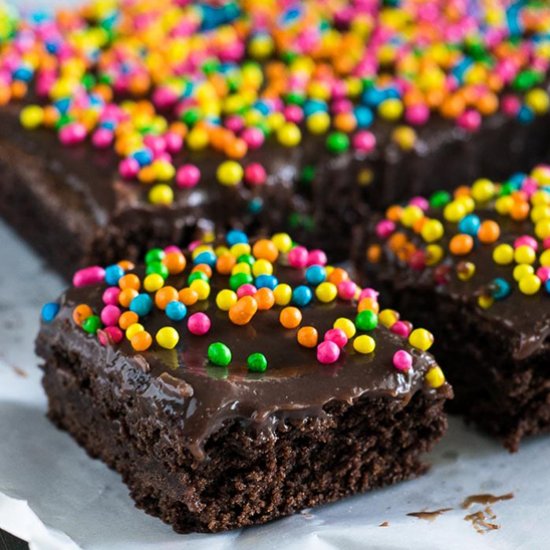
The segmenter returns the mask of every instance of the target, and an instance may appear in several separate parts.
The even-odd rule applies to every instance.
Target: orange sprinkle
[[[192,273],[198,272],[202,272],[209,278],[213,277],[212,276],[212,270],[208,264],[198,264],[192,268]]]
[[[511,207],[510,214],[511,218],[517,221],[525,220],[528,217],[530,208],[527,201],[515,201]]]
[[[478,232],[478,237],[480,241],[485,244],[490,244],[496,242],[500,236],[500,228],[497,222],[490,220],[486,220],[481,223]]]
[[[85,304],[80,304],[74,308],[72,315],[73,320],[78,326],[82,326],[83,322],[89,317],[94,314],[89,305]]]
[[[349,280],[349,275],[346,270],[339,267],[335,267],[332,271],[328,277],[328,281],[338,286],[342,282]]]
[[[267,239],[259,239],[253,246],[252,252],[254,256],[258,259],[265,259],[273,263],[276,261],[279,253],[277,248],[271,240]]]
[[[184,305],[189,306],[195,304],[198,300],[198,293],[194,290],[188,287],[187,287],[180,290],[178,294],[179,299]]]
[[[298,327],[302,320],[302,314],[300,310],[295,307],[290,306],[284,308],[281,312],[279,318],[280,322],[285,328],[292,329]]]
[[[168,304],[173,301],[177,301],[179,297],[178,292],[173,286],[164,286],[158,290],[155,294],[155,304],[159,309],[164,310]]]
[[[247,324],[252,318],[258,310],[258,304],[252,296],[242,296],[229,310],[229,318],[234,324],[241,325]]]
[[[221,274],[226,275],[230,274],[232,270],[236,263],[236,259],[231,253],[226,253],[219,256],[216,261],[216,270]]]
[[[458,234],[453,236],[449,244],[449,248],[452,254],[457,255],[463,255],[467,254],[472,250],[474,242],[472,237],[467,234]]]
[[[377,314],[379,311],[379,304],[376,299],[370,297],[366,297],[362,299],[361,299],[358,305],[358,312],[365,311],[363,310],[368,310],[372,311]]]
[[[138,276],[134,274],[126,274],[120,278],[118,282],[119,286],[122,290],[127,289],[133,289],[137,291],[140,289],[141,284],[140,280]]]
[[[317,345],[318,341],[318,331],[314,327],[310,326],[304,326],[299,329],[297,335],[297,339],[299,344],[305,347],[309,348],[313,348]]]
[[[140,317],[135,312],[131,311],[126,311],[121,314],[118,322],[120,329],[126,330],[129,326],[138,322]]]
[[[139,351],[146,351],[152,344],[152,338],[148,331],[143,330],[139,332],[132,336],[131,340],[131,344],[134,350]]]
[[[186,259],[183,253],[175,251],[174,252],[170,252],[165,255],[162,262],[167,268],[170,274],[176,274],[180,273],[185,269],[186,265]]]
[[[258,305],[258,310],[269,310],[274,305],[275,301],[274,295],[272,290],[265,287],[258,290],[254,295],[254,297]]]
[[[132,288],[125,288],[120,292],[119,297],[119,304],[123,306],[124,307],[129,307],[130,304],[133,299],[138,295],[138,291]]]

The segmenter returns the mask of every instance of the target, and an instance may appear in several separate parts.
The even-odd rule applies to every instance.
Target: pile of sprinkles
[[[413,329],[412,324],[400,319],[398,312],[388,309],[380,310],[377,292],[371,288],[360,288],[343,268],[328,265],[326,255],[320,250],[309,250],[293,242],[288,234],[282,233],[252,241],[241,231],[234,230],[227,233],[225,244],[216,246],[202,242],[194,242],[186,253],[174,246],[149,250],[145,257],[145,268],[137,268],[131,262],[123,261],[106,267],[92,266],[79,270],[73,277],[73,286],[103,285],[101,309],[95,310],[87,303],[76,304],[72,312],[72,321],[85,332],[96,337],[102,345],[120,345],[126,338],[135,352],[145,352],[156,349],[174,349],[180,342],[184,347],[189,334],[196,336],[215,335],[221,322],[244,327],[255,317],[274,309],[282,330],[295,332],[295,345],[311,350],[312,360],[324,364],[333,364],[348,354],[373,354],[381,331],[389,331],[398,337],[392,360],[393,368],[406,375],[414,366],[415,354],[411,348],[427,351],[433,343],[433,334],[422,328]],[[349,309],[349,316],[337,316],[329,330],[321,335],[317,327],[303,323],[303,313],[306,308],[324,308],[330,317],[334,301]],[[232,366],[231,341],[214,341],[208,347],[206,360],[217,366]],[[261,349],[251,349],[247,359],[248,370],[257,373],[265,372],[269,367],[269,353]],[[426,385],[435,388],[442,386],[446,380],[440,368],[434,364],[425,375]],[[60,309],[58,303],[48,303],[42,309],[42,321],[52,323]],[[149,327],[154,313],[154,326],[158,327],[159,311],[164,313],[165,321],[155,332]],[[223,312],[225,318],[214,315],[217,310]]]
[[[120,160],[118,171],[123,179],[143,183],[151,204],[172,205],[176,193],[199,185],[204,176],[196,153],[208,149],[220,154],[215,177],[222,186],[263,186],[271,175],[261,161],[251,160],[251,153],[270,142],[284,148],[297,148],[307,136],[317,136],[330,154],[352,153],[365,156],[377,149],[375,126],[379,120],[391,125],[392,140],[404,150],[414,148],[418,129],[435,117],[447,119],[470,133],[478,130],[484,117],[500,112],[526,123],[549,110],[549,98],[545,86],[550,60],[550,9],[545,2],[500,0],[428,2],[421,0],[340,0],[223,2],[213,5],[181,0],[93,0],[80,9],[58,11],[54,16],[38,13],[15,21],[11,13],[0,21],[0,104],[26,99],[19,118],[26,129],[51,128],[65,147],[87,142],[97,149],[114,149]]]
[[[417,271],[432,269],[434,284],[445,285],[454,280],[461,284],[469,284],[480,308],[489,309],[498,301],[504,300],[514,293],[530,297],[544,295],[550,300],[550,165],[539,165],[528,174],[515,174],[502,184],[481,178],[469,186],[458,187],[452,195],[445,191],[438,191],[427,200],[421,197],[412,198],[406,205],[392,205],[376,227],[376,235],[400,261]],[[382,257],[382,248],[377,242],[368,246],[366,253],[369,263],[378,263]]]

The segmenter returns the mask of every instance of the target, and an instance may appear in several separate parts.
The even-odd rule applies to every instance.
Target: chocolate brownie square
[[[288,229],[300,241],[347,259],[353,230],[366,220],[370,211],[420,192],[429,193],[445,182],[449,189],[482,173],[495,178],[539,162],[550,148],[548,84],[550,8],[541,2],[446,3],[381,3],[306,2],[298,6],[225,3],[219,6],[166,0],[147,0],[136,4],[120,0],[106,4],[94,2],[49,17],[41,13],[23,19],[4,12],[0,41],[0,213],[61,272],[68,276],[80,265],[107,264],[122,256],[135,260],[152,246],[183,245],[202,235],[235,227],[259,234]]]
[[[441,370],[427,350],[433,341],[430,332],[402,322],[399,330],[389,330],[379,323],[377,294],[372,288],[360,289],[343,269],[328,266],[323,253],[295,245],[286,233],[249,243],[245,234],[231,231],[222,246],[201,245],[183,252],[175,247],[149,250],[143,267],[125,261],[102,268],[95,266],[76,272],[73,285],[55,302],[44,305],[36,349],[41,358],[50,419],[68,432],[94,457],[98,457],[121,474],[137,506],[171,524],[177,532],[220,531],[263,522],[422,474],[426,467],[420,457],[445,433],[446,418],[442,405],[453,394]]]
[[[528,174],[517,174],[501,183],[479,178],[471,187],[460,187],[452,194],[438,191],[427,200],[419,197],[388,209],[385,217],[368,230],[359,258],[364,273],[377,281],[395,305],[415,322],[422,323],[437,334],[434,355],[444,364],[457,396],[448,407],[500,439],[509,450],[516,451],[522,438],[528,435],[548,431],[550,424],[550,167],[541,165]]]

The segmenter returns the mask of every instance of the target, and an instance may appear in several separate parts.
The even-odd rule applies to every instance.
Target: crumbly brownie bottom
[[[142,410],[139,397],[122,400],[118,387],[118,373],[100,374],[98,366],[85,361],[78,353],[49,349],[43,382],[49,401],[49,416],[56,425],[68,431],[91,456],[100,458],[121,474],[137,506],[169,523],[178,532],[203,531],[214,532],[262,523],[314,506],[422,474],[426,467],[420,460],[421,453],[429,450],[446,430],[446,418],[443,412],[444,396],[432,397],[417,391],[409,403],[383,398],[362,398],[352,405],[333,401],[324,408],[326,414],[322,418],[288,419],[275,427],[276,438],[255,432],[238,421],[229,422],[209,438],[205,447],[208,459],[199,463],[180,447],[170,445],[170,439],[177,436],[177,418],[170,426]]]
[[[432,291],[413,289],[397,289],[386,285],[387,301],[414,323],[419,323],[435,333],[436,338],[432,351],[439,363],[445,367],[445,373],[453,387],[455,398],[447,403],[448,412],[462,415],[470,422],[499,439],[510,452],[518,451],[521,440],[527,436],[550,431],[550,341],[543,346],[540,352],[524,360],[514,360],[510,351],[513,335],[504,328],[481,318],[466,305],[459,304]]]

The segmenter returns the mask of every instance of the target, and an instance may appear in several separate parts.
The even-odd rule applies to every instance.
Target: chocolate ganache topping
[[[231,231],[221,246],[196,243],[185,253],[174,247],[149,251],[145,265],[137,268],[127,261],[104,268],[95,266],[76,272],[72,287],[57,301],[43,306],[42,333],[54,347],[56,342],[108,365],[111,370],[124,372],[125,383],[119,392],[136,392],[149,403],[151,414],[167,410],[181,419],[183,442],[198,459],[204,458],[205,440],[228,420],[240,419],[273,435],[277,424],[286,418],[325,417],[324,405],[334,400],[352,403],[363,395],[408,401],[416,391],[450,394],[450,388],[432,356],[426,352],[434,338],[425,329],[414,329],[405,321],[394,322],[391,330],[384,325],[399,315],[391,310],[380,310],[375,290],[358,288],[344,269],[327,265],[325,253],[296,245],[285,233],[250,243],[243,232]]]

